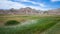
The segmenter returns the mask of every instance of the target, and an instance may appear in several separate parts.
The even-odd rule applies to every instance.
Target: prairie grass
[[[46,30],[52,27],[55,25],[60,22],[60,16],[45,16],[45,17],[40,17],[40,16],[23,16],[23,17],[22,16],[19,16],[17,17],[16,15],[15,17],[12,18],[7,18],[8,21],[9,19],[16,19],[17,21],[20,21],[20,19],[25,19],[26,20],[27,19],[27,20],[32,20],[32,19],[35,20],[35,19],[38,19],[36,20],[36,23],[30,24],[29,25],[27,24],[26,25],[23,25],[21,26],[21,24],[17,25],[16,26],[14,25],[14,26],[3,26],[3,27],[0,27],[0,34],[40,34],[41,32],[44,32]],[[28,22],[31,23],[31,22]],[[20,17],[18,18],[18,17]],[[19,18],[21,18],[19,19]],[[18,19],[17,18],[18,18]]]

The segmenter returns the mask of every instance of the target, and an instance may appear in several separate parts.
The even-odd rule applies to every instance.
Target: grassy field
[[[41,17],[37,16],[35,16],[31,15],[33,16],[27,15],[29,16],[21,15],[1,15],[0,13],[0,25],[5,25],[3,24],[9,20],[15,20],[19,22],[24,22],[28,20],[40,19],[39,18]]]
[[[16,20],[21,22],[27,20],[36,20],[32,22],[33,21],[28,21],[29,24],[21,25],[24,23],[12,26],[6,26],[0,27],[0,34],[59,34],[60,30],[59,27],[60,29],[60,24],[59,26],[60,22],[60,16],[33,16],[35,15],[29,16],[21,16],[17,15],[19,16],[14,15],[16,16],[10,15],[11,16],[7,15],[1,15],[0,17],[0,21],[3,21],[3,23],[7,21],[8,20]],[[58,32],[56,31],[59,30]],[[56,32],[58,33],[53,33]],[[57,27],[58,27],[58,28],[57,29]]]

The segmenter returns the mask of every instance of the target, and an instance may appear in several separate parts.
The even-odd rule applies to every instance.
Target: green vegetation
[[[43,32],[40,34],[60,34],[60,21],[55,24],[55,25]]]
[[[29,16],[19,15],[1,15],[0,18],[0,23],[2,20],[3,23],[9,20],[15,20],[21,22],[23,22],[27,20],[37,19],[41,18],[39,16],[35,16],[31,15],[33,16]]]
[[[0,34],[40,34],[40,33],[43,33],[45,31],[48,32],[48,33],[45,34],[48,34],[52,32],[49,30],[48,29],[50,29],[51,27],[54,27],[54,28],[57,26],[53,26],[57,24],[60,23],[60,16],[43,16],[43,17],[42,16],[40,17],[40,16],[15,16],[15,17],[14,16],[7,19],[7,20],[12,19],[12,20],[14,19],[18,21],[22,21],[20,19],[24,19],[24,20],[32,20],[32,19],[37,21],[34,21],[33,23],[29,22],[28,23],[31,23],[31,24],[20,25],[22,24],[14,25],[14,26],[3,26],[3,27],[0,27]],[[52,28],[51,30],[53,30]],[[46,31],[47,29],[48,31]],[[21,18],[19,19],[19,18]],[[35,23],[35,22],[37,22]],[[18,19],[17,18],[18,18]],[[23,23],[22,23],[23,24]],[[59,26],[59,25],[58,25]],[[49,32],[48,31],[49,31]]]
[[[5,25],[16,25],[20,23],[21,22],[19,22],[15,20],[10,20],[6,22]]]

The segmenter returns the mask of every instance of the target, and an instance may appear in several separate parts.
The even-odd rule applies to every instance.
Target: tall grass
[[[7,26],[5,27],[0,27],[0,34],[39,34],[44,31],[51,27],[60,21],[60,17],[43,17],[45,18],[41,18],[35,21],[37,21],[37,22],[33,24],[21,26],[22,25],[16,26],[10,27],[12,26],[8,27]]]

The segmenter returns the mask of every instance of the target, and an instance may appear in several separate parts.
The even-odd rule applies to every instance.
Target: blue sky
[[[60,8],[60,0],[0,0],[0,9],[8,9],[15,8],[16,9],[28,7],[39,10],[48,10],[53,9]]]

